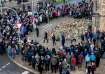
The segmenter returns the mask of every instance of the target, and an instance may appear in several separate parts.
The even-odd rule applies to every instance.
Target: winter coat
[[[51,59],[51,63],[52,65],[56,65],[57,63],[57,58],[56,57],[52,57]]]
[[[90,60],[95,62],[96,60],[96,56],[93,54],[90,55]]]
[[[71,59],[71,63],[72,65],[76,65],[76,57],[73,56]]]
[[[90,62],[90,55],[88,53],[85,57],[85,61],[88,62]]]

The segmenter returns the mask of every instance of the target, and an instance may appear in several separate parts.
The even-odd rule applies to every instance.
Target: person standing
[[[39,28],[37,26],[35,30],[36,30],[36,36],[39,37]]]
[[[4,51],[4,43],[2,42],[0,42],[0,55],[3,55]]]
[[[38,65],[38,70],[40,73],[41,74],[42,74],[43,70],[43,60],[40,58],[42,57],[40,57]]]
[[[34,54],[32,57],[32,68],[35,69],[36,60]]]
[[[89,74],[91,73],[91,63],[89,62],[87,66],[86,73]]]
[[[93,62],[91,64],[91,73],[94,74],[94,72],[96,69],[96,64],[97,63]]]
[[[61,35],[61,42],[63,48],[65,44],[65,37],[63,32]]]
[[[57,60],[56,56],[55,56],[51,58],[51,69],[52,73],[55,72],[56,74],[57,68]]]
[[[70,69],[68,65],[67,68],[66,74],[70,74]]]
[[[45,70],[48,71],[49,71],[50,63],[50,57],[51,56],[47,55],[45,57],[45,63],[44,61],[45,65]]]
[[[90,54],[87,53],[85,57],[86,67],[86,69],[89,62],[90,64]]]
[[[96,57],[95,53],[92,52],[90,56],[91,63],[92,62],[96,62]]]
[[[62,74],[63,66],[62,62],[59,62],[59,74]]]
[[[100,53],[97,52],[96,57],[96,67],[99,67],[100,61],[100,57],[101,57]]]
[[[78,56],[78,69],[82,67],[83,59],[84,58],[82,53],[81,52]]]
[[[72,68],[73,72],[75,69],[75,68],[77,61],[75,55],[73,53],[71,60]]]
[[[52,34],[52,40],[53,46],[56,45],[56,39],[54,34]]]
[[[44,44],[46,40],[48,44],[48,33],[46,31],[44,34],[44,42],[43,40]]]

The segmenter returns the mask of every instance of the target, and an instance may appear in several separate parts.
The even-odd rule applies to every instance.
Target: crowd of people
[[[103,32],[98,31],[96,32],[92,32],[90,28],[85,34],[81,35],[81,43],[75,44],[77,45],[71,44],[70,47],[68,47],[65,46],[65,42],[63,43],[61,48],[57,49],[57,48],[48,49],[50,48],[44,47],[44,46],[37,43],[33,43],[33,40],[29,45],[26,40],[25,43],[22,47],[22,49],[21,53],[23,57],[22,59],[26,62],[30,63],[28,64],[33,66],[32,67],[32,68],[39,71],[42,74],[44,70],[45,72],[46,70],[46,72],[51,70],[51,72],[55,72],[55,73],[59,71],[60,74],[70,74],[70,71],[75,70],[77,66],[78,68],[78,69],[82,67],[83,67],[84,62],[85,62],[85,66],[87,74],[91,74],[90,73],[94,74],[94,70],[95,71],[98,66],[99,68],[100,59],[102,55],[105,50],[105,33]],[[77,40],[75,39],[71,42],[75,42]]]
[[[18,44],[18,38],[19,40],[18,35],[18,34],[14,26],[16,26],[14,24],[16,17],[15,16],[10,14],[11,13],[7,13],[7,15],[0,16],[0,53],[1,55],[5,53],[3,52],[6,52],[6,49],[8,46],[9,45],[15,46],[15,44]],[[12,21],[11,19],[12,16]]]
[[[17,12],[19,16],[17,19],[17,16],[10,11],[8,9],[7,13],[2,16],[0,16],[0,23],[3,23],[1,24],[0,25],[0,54],[2,54],[7,50],[9,56],[10,56],[15,59],[15,55],[19,55],[21,51],[22,59],[22,60],[29,63],[29,65],[31,65],[33,69],[37,70],[42,74],[43,72],[44,71],[49,72],[47,71],[55,72],[55,73],[59,71],[59,74],[70,74],[70,71],[74,71],[78,66],[78,69],[82,67],[84,64],[85,61],[85,66],[87,74],[93,73],[91,74],[93,74],[97,67],[99,67],[100,59],[102,55],[105,50],[105,33],[103,32],[98,31],[94,32],[92,31],[92,27],[89,27],[87,32],[85,34],[81,35],[81,42],[77,44],[71,44],[77,41],[76,39],[73,39],[70,46],[68,47],[65,46],[65,36],[62,32],[61,37],[61,48],[54,48],[50,49],[49,47],[45,47],[42,45],[36,42],[33,42],[33,40],[30,42],[27,41],[27,39],[26,35],[28,35],[28,33],[33,31],[33,17],[29,15],[27,11],[23,11],[19,10]],[[61,8],[59,7],[56,8],[52,3],[47,3],[44,8],[40,6],[38,8],[38,13],[36,14],[34,14],[34,22],[37,24],[44,22],[48,23],[49,18],[51,19],[60,16],[64,16],[70,14],[70,16],[77,17],[91,15],[92,11],[92,2],[88,3],[82,2],[83,3],[79,3],[78,6],[72,5],[63,5]],[[18,22],[22,24],[21,29],[20,27],[20,31],[19,35],[16,26],[15,28],[18,18],[19,20]],[[53,45],[56,45],[56,38],[53,34],[52,36],[52,41]],[[47,41],[48,43],[48,35],[45,31],[44,42]],[[19,38],[24,41],[23,42],[22,44],[19,44]],[[37,38],[39,35],[37,32]],[[40,30],[36,29],[37,31],[38,32]],[[42,17],[43,15],[43,19]]]
[[[89,3],[88,3],[84,1],[79,3],[78,4],[78,5],[73,4],[75,5],[70,4],[72,5],[68,4],[64,4],[58,5],[54,3],[46,2],[47,1],[43,2],[39,2],[37,5],[37,9],[32,16],[32,13],[30,16],[29,12],[31,12],[31,8],[30,6],[22,8],[24,9],[20,11],[21,10],[17,10],[20,18],[20,23],[22,23],[21,32],[22,36],[27,35],[29,30],[30,31],[32,32],[32,27],[40,25],[42,23],[48,23],[50,20],[58,17],[70,15],[70,16],[75,18],[76,16],[76,18],[81,17],[89,17],[89,19],[92,15],[93,11],[92,12],[93,8],[92,10],[93,6],[92,7],[93,3],[91,0],[90,1]],[[34,26],[33,24],[34,21]]]
[[[92,0],[88,1],[90,2],[82,1],[77,4],[69,4],[71,3],[67,4],[57,4],[53,2],[47,1],[40,2],[40,0],[37,4],[37,5],[36,9],[33,14],[34,14],[34,20],[36,24],[40,24],[41,23],[46,22],[46,23],[50,21],[48,20],[52,20],[51,19],[59,17],[68,15],[73,17],[76,18],[80,18],[85,17],[90,18],[91,15],[92,17],[93,9],[93,1]],[[23,5],[23,10],[27,12],[27,13],[32,11],[32,10],[31,6],[29,6]]]
[[[14,23],[17,24],[16,21],[17,23],[17,19],[18,21],[22,26],[21,27],[20,35],[21,33],[21,38],[28,34],[28,33],[33,31],[33,27],[40,24],[46,22],[44,23],[48,23],[51,19],[56,18],[62,16],[70,15],[72,17],[77,17],[75,18],[81,17],[85,17],[92,16],[93,10],[92,12],[93,8],[92,10],[93,6],[93,4],[92,0],[90,0],[90,2],[89,3],[84,1],[78,3],[77,5],[73,4],[63,4],[59,5],[55,3],[45,1],[41,2],[38,2],[37,7],[35,12],[34,10],[34,14],[32,13],[31,15],[30,13],[32,10],[30,6],[25,6],[24,4],[22,8],[24,9],[16,9],[14,8],[15,11],[17,11],[18,17],[17,16],[17,15],[12,16],[14,17],[9,16],[8,18],[11,23],[14,24]],[[8,11],[6,12],[9,13],[12,11],[10,10]],[[11,13],[10,15],[12,15]],[[15,19],[15,23],[14,21]]]
[[[90,18],[92,16],[93,10],[93,4],[92,0],[90,0],[90,2],[89,3],[84,1],[80,2],[76,5],[77,4],[58,4],[50,2],[45,2],[47,1],[43,2],[39,2],[37,6],[37,10],[35,14],[35,18],[36,18],[38,22],[39,20],[39,23],[46,22],[48,22],[50,19],[59,17],[64,16],[68,16],[66,15],[76,18],[80,18],[85,17]]]
[[[9,24],[9,22],[5,20],[3,20],[4,25],[1,26],[1,38],[4,38],[2,39],[1,40],[1,45],[0,43],[1,49],[7,49],[9,54],[12,58],[15,58],[15,55],[18,55],[20,51],[23,58],[21,59],[29,63],[30,66],[31,64],[34,69],[38,69],[38,71],[42,74],[43,71],[47,71],[52,70],[50,71],[55,72],[59,71],[60,74],[69,74],[70,72],[70,70],[75,70],[76,67],[80,68],[83,64],[85,61],[86,65],[86,69],[88,73],[89,74],[92,72],[92,74],[94,74],[95,68],[99,66],[100,58],[102,54],[101,51],[102,49],[104,52],[105,46],[105,33],[100,31],[92,32],[91,26],[90,28],[89,26],[88,32],[84,33],[86,34],[81,35],[81,43],[75,45],[73,44],[69,46],[71,47],[66,47],[65,44],[65,37],[63,33],[61,36],[61,43],[63,48],[59,48],[59,49],[54,48],[50,49],[45,47],[44,46],[37,43],[34,43],[32,40],[30,44],[29,42],[28,44],[27,39],[24,39],[24,43],[20,45],[18,43],[15,39],[18,37],[16,31],[13,31],[13,25]],[[45,32],[44,41],[44,43],[46,39],[47,41],[48,42],[47,32]],[[56,42],[54,35],[52,36],[52,40],[54,40],[54,44],[56,45],[55,40]],[[7,19],[5,16],[3,18]],[[76,40],[74,39],[73,41],[75,42]],[[9,32],[11,33],[8,33]],[[11,40],[8,40],[9,39]]]

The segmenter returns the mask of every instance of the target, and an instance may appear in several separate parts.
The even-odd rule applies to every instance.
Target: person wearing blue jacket
[[[93,53],[92,52],[90,56],[91,64],[91,73],[94,74],[94,72],[96,68],[96,55]]]
[[[96,55],[93,53],[91,53],[90,58],[91,63],[92,62],[96,62]]]
[[[87,55],[85,57],[86,67],[87,69],[87,64],[90,63],[90,56],[87,52]]]

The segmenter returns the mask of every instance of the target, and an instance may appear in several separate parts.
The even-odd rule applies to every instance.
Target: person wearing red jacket
[[[76,58],[74,54],[73,54],[71,58],[71,60],[72,70],[75,70],[76,62]]]

